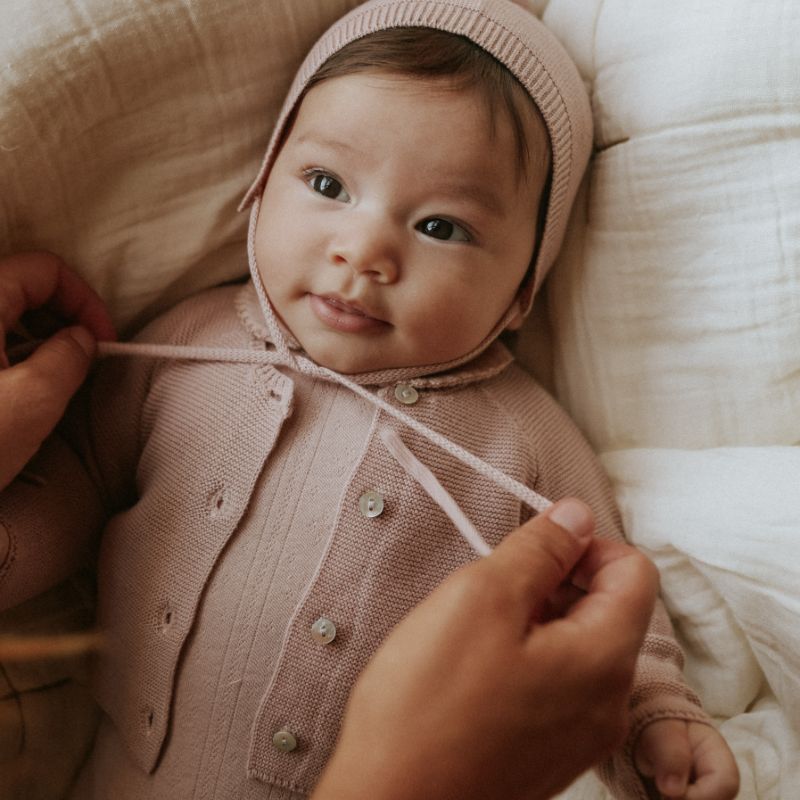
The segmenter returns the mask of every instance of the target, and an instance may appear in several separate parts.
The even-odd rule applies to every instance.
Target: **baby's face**
[[[442,363],[467,354],[486,337],[515,299],[533,252],[537,208],[545,174],[519,175],[512,124],[505,110],[497,113],[493,132],[484,99],[475,91],[455,91],[441,84],[369,72],[333,78],[311,89],[303,101],[293,127],[271,171],[264,193],[256,234],[255,250],[258,267],[277,314],[316,363],[346,373]],[[529,147],[542,139],[529,129]],[[527,127],[541,125],[531,110]]]

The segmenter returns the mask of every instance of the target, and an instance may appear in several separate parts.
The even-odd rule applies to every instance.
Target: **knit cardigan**
[[[0,602],[15,601],[55,581],[77,563],[86,544],[105,525],[99,556],[99,619],[109,642],[96,667],[95,694],[141,768],[154,771],[169,728],[172,694],[181,655],[212,570],[242,517],[294,404],[291,370],[270,365],[114,358],[102,364],[68,424],[40,453],[34,465],[37,481],[18,481],[0,496],[0,533],[8,536],[8,554],[0,570]],[[349,691],[365,663],[392,627],[449,573],[475,557],[443,512],[388,453],[379,435],[384,427],[395,429],[420,461],[428,465],[491,546],[533,513],[460,462],[375,408],[365,446],[351,475],[343,475],[340,503],[324,554],[290,622],[277,666],[253,725],[248,761],[248,776],[303,794],[311,791],[333,747]],[[406,380],[416,393],[416,403],[401,402],[391,382],[371,387],[379,396],[551,500],[570,495],[582,498],[595,510],[598,535],[621,540],[621,525],[605,475],[584,439],[555,401],[515,364],[504,346],[497,342],[470,363],[444,373]],[[632,698],[630,743],[600,768],[600,774],[618,797],[648,797],[630,759],[631,744],[646,723],[662,718],[708,721],[681,675],[682,657],[663,607],[657,607],[640,655]],[[148,327],[141,340],[195,346],[267,349],[271,346],[252,284],[212,290],[186,301]],[[319,646],[307,633],[322,612],[338,624],[335,647]],[[289,720],[298,745],[284,753],[272,739]],[[362,497],[371,490],[380,501],[379,513],[366,512]]]

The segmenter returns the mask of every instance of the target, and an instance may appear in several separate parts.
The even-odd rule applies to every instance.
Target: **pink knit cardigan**
[[[109,522],[100,565],[100,617],[111,643],[97,670],[96,694],[142,770],[154,770],[168,730],[175,675],[208,578],[251,499],[251,494],[293,405],[292,369],[265,364],[110,359],[97,374],[91,394],[88,432],[72,427],[68,436],[83,443],[79,459],[59,440],[41,453],[35,468],[47,485],[19,482],[1,497],[0,519],[12,543],[0,586],[0,598],[29,593],[54,579],[111,511],[132,506]],[[428,465],[491,546],[532,512],[515,498],[498,490],[456,458],[375,407],[366,446],[353,475],[343,477],[340,509],[322,563],[295,613],[276,670],[253,727],[249,761],[249,776],[302,793],[310,792],[332,748],[351,685],[388,630],[451,571],[476,556],[442,510],[387,450],[380,431],[393,428],[420,461]],[[379,382],[364,388],[389,406],[436,430],[521,483],[554,500],[569,494],[584,498],[597,513],[599,535],[618,539],[622,535],[610,488],[588,445],[552,399],[515,365],[501,344],[495,344],[476,360],[445,374],[403,379],[419,394],[416,404],[404,405],[395,395],[396,382]],[[210,291],[180,306],[149,328],[145,339],[191,347],[219,346],[260,354],[272,351],[254,290],[250,285]],[[646,723],[664,717],[706,720],[698,702],[681,677],[681,655],[662,607],[655,613],[641,654],[631,710],[631,743]],[[647,798],[626,748],[602,766],[601,774],[620,797]],[[307,633],[320,608],[333,619],[344,620],[334,649],[319,647]],[[364,516],[358,502],[365,489],[380,488],[386,506],[378,517]],[[289,719],[301,745],[289,754],[276,749],[271,737]],[[163,626],[164,609],[169,608],[168,635]]]

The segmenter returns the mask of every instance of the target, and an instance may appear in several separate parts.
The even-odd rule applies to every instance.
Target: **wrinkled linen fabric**
[[[687,654],[686,674],[731,745],[742,773],[742,800],[782,800],[796,795],[800,780],[800,572],[798,484],[800,469],[800,156],[800,6],[775,0],[659,3],[655,0],[550,0],[542,5],[544,21],[559,35],[590,86],[595,123],[595,156],[547,294],[552,322],[552,378],[558,396],[599,451],[615,485],[628,538],[653,557],[661,571],[663,595]],[[608,795],[590,775],[564,794],[570,800],[598,800]]]
[[[66,0],[55,4],[7,0],[0,13],[0,254],[43,248],[55,251],[80,270],[110,305],[116,323],[128,333],[189,294],[248,273],[244,250],[248,218],[235,210],[257,168],[281,104],[300,61],[316,38],[337,18],[357,4],[357,0],[274,0],[255,4],[242,0],[221,3],[204,0]]]

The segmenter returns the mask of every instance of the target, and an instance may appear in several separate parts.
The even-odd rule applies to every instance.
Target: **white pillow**
[[[800,4],[775,0],[720,0],[663,2],[659,0],[549,0],[543,18],[563,40],[591,86],[597,150],[585,190],[548,288],[554,328],[554,370],[558,395],[599,450],[635,447],[701,447],[746,444],[796,444],[800,439],[800,85]]]

